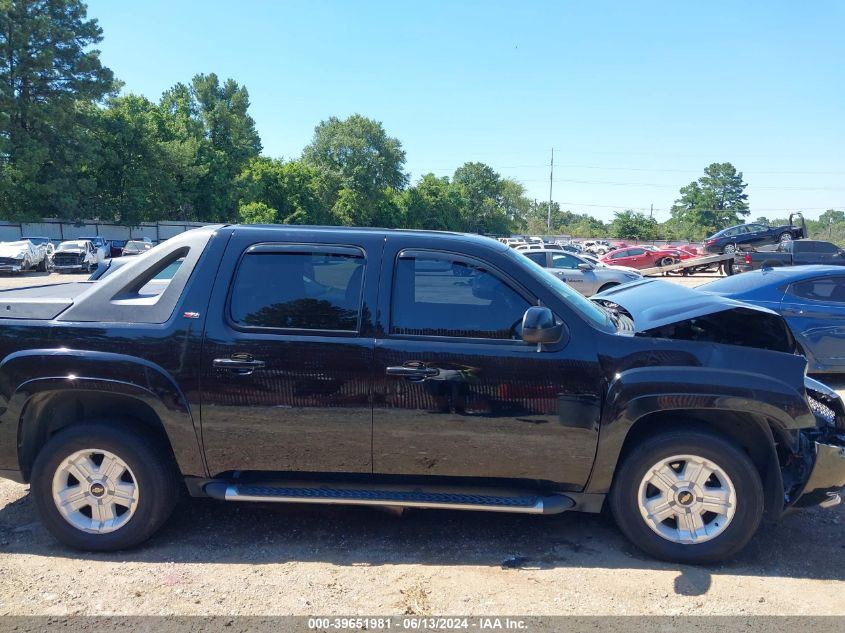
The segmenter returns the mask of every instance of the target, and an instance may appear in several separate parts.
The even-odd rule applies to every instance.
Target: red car
[[[638,269],[642,269],[672,264],[695,257],[692,253],[676,248],[659,248],[652,246],[636,246],[615,250],[602,257],[601,262],[610,265],[626,266]]]

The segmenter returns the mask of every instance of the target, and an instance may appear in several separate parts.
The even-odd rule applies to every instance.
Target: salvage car
[[[751,251],[736,253],[733,269],[737,272],[747,272],[751,270],[781,266],[792,266],[818,264],[835,265],[845,265],[845,250],[830,242],[817,240],[800,239],[802,240],[791,240],[781,243],[775,251]]]
[[[47,247],[43,245],[36,245],[29,240],[21,240],[10,242],[0,242],[0,272],[16,274],[37,268],[39,270],[46,270],[48,261]]]
[[[600,263],[594,263],[579,255],[562,252],[558,250],[535,250],[526,252],[520,251],[523,255],[544,268],[571,286],[584,296],[589,296],[618,285],[643,278],[639,272],[631,268],[612,266]]]
[[[150,250],[153,246],[151,242],[140,240],[129,240],[122,249],[122,256],[135,256]]]
[[[661,266],[668,266],[693,257],[690,253],[676,248],[659,248],[649,245],[645,245],[615,250],[600,258],[601,262],[610,265],[624,266],[641,270]]]
[[[808,362],[808,371],[816,373],[845,372],[845,268],[837,266],[809,265],[805,266],[759,270],[745,275],[724,278],[699,286],[698,291],[713,293],[773,310],[785,318]]]
[[[549,514],[571,511],[599,512],[607,502],[622,531],[645,552],[667,560],[701,563],[732,557],[753,537],[763,516],[779,517],[787,507],[833,503],[845,480],[845,409],[834,391],[805,376],[805,362],[783,317],[765,309],[659,282],[637,281],[605,291],[592,302],[524,256],[490,238],[441,232],[255,225],[202,227],[177,236],[92,281],[0,291],[0,360],[0,475],[28,484],[43,525],[64,544],[87,550],[116,550],[142,543],[165,523],[183,490],[231,503],[318,503]],[[170,280],[152,280],[181,259]]]
[[[53,256],[53,269],[57,272],[90,272],[96,269],[98,262],[97,254],[91,242],[86,240],[68,240],[60,243]]]
[[[106,260],[111,257],[111,247],[109,242],[100,236],[83,236],[76,239],[89,241],[92,245],[94,249],[98,263]]]
[[[777,244],[808,237],[802,214],[795,213],[790,215],[789,224],[777,226],[771,226],[760,223],[743,224],[724,229],[707,238],[704,243],[704,250],[708,253],[714,254],[731,253],[735,252],[743,247]],[[794,223],[797,218],[801,224]]]

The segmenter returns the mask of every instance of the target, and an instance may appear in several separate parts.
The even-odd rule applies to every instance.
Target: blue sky
[[[524,184],[532,198],[548,199],[550,151],[555,148],[554,199],[570,210],[590,212],[607,221],[618,208],[655,209],[654,216],[664,221],[680,187],[697,178],[711,161],[730,161],[745,174],[753,216],[777,217],[798,208],[814,218],[824,208],[845,208],[845,3],[835,0],[806,2],[632,2],[360,1],[89,0],[89,15],[103,26],[102,59],[126,85],[125,90],[156,99],[170,86],[201,72],[232,78],[249,88],[251,107],[267,156],[297,158],[321,119],[358,113],[379,120],[407,151],[407,168],[414,179],[427,172],[449,176],[463,161],[480,160]]]

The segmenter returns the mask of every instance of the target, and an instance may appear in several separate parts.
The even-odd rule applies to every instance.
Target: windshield
[[[85,241],[67,241],[60,244],[58,250],[85,250]]]
[[[612,331],[616,328],[612,325],[608,314],[557,277],[535,262],[520,254],[509,251],[508,255],[515,259],[522,265],[531,269],[536,279],[559,296],[572,309],[594,326],[604,331]]]

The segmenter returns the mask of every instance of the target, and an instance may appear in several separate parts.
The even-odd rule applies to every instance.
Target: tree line
[[[681,189],[668,221],[661,223],[636,210],[619,210],[610,224],[551,204],[529,199],[522,185],[481,162],[466,162],[447,178],[428,173],[412,183],[405,169],[406,154],[399,140],[388,135],[381,123],[358,114],[321,121],[299,157],[287,160],[263,156],[261,140],[249,111],[249,90],[232,79],[223,80],[213,73],[199,74],[170,88],[156,101],[135,94],[121,94],[122,83],[102,64],[96,44],[103,40],[102,30],[81,0],[0,0],[0,219],[23,221],[54,217],[70,220],[90,218],[130,225],[159,220],[376,226],[468,231],[496,235],[519,233],[654,239],[696,239],[748,216],[749,208],[742,175],[728,162],[707,166],[702,177]],[[840,212],[832,212],[830,225],[845,225]]]

